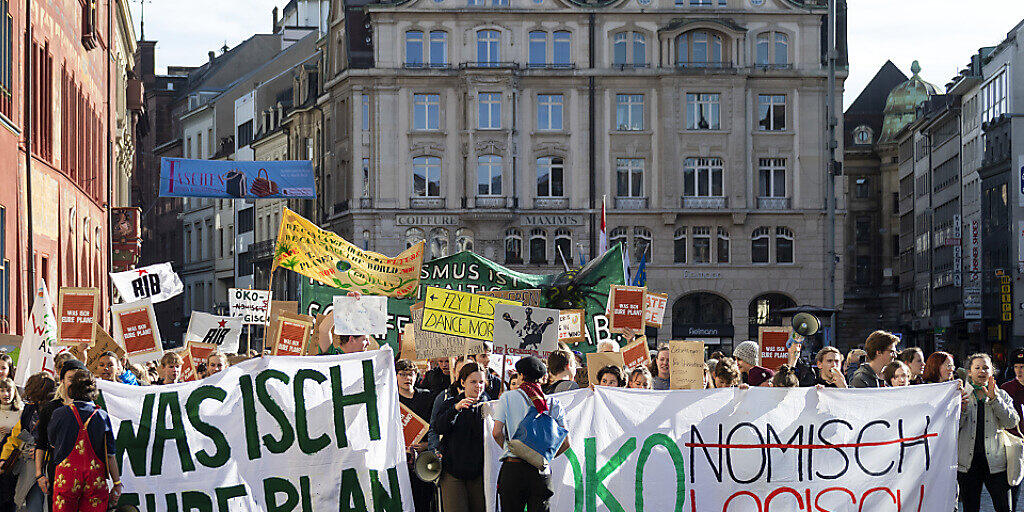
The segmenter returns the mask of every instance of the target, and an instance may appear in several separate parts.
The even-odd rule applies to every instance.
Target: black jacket
[[[435,397],[442,392],[452,384],[451,377],[443,372],[440,368],[433,368],[425,373],[419,387],[425,388]]]
[[[464,480],[474,479],[483,475],[483,416],[479,404],[456,412],[455,405],[466,397],[463,392],[444,402],[438,413],[435,426],[438,434],[442,436],[440,447],[443,471],[455,477]],[[486,393],[480,396],[480,403],[488,400]]]

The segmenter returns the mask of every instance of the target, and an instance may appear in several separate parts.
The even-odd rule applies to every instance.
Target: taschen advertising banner
[[[160,197],[200,197],[238,199],[257,199],[274,198],[297,199],[316,199],[312,161],[219,161],[163,157],[161,161]]]
[[[562,405],[571,448],[552,463],[552,512],[617,511],[646,512],[765,511],[944,511],[956,509],[957,434],[961,401],[957,385],[953,382],[897,388],[866,389],[764,388],[656,392],[603,386],[552,395]],[[489,512],[495,511],[495,493],[501,450],[490,435],[484,435],[484,484]],[[495,421],[485,414],[484,432],[490,433]]]
[[[315,358],[271,357],[253,358],[200,381],[156,387],[141,387],[101,381],[99,402],[110,415],[125,491],[121,502],[138,506],[141,510],[220,511],[413,511],[392,351],[386,349],[363,353]]]

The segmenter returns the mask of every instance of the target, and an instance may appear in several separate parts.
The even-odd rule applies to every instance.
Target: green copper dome
[[[912,63],[911,69],[913,76],[892,90],[888,96],[883,113],[883,119],[882,132],[879,138],[880,143],[888,142],[906,126],[915,120],[917,107],[928,100],[930,96],[937,94],[935,86],[921,79],[919,75],[921,68],[917,60]]]

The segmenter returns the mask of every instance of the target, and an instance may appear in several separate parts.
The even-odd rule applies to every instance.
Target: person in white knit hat
[[[771,379],[775,373],[770,370],[758,365],[760,348],[757,342],[748,340],[736,346],[733,351],[733,356],[737,361],[740,370],[742,375],[742,382],[751,386],[760,386],[769,387]]]

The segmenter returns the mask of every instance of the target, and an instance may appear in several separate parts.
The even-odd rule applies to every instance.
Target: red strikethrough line
[[[707,443],[684,443],[685,447],[707,448],[742,449],[790,449],[809,450],[820,449],[843,448],[871,447],[897,444],[919,440],[932,437],[937,437],[938,433],[930,433],[917,436],[887,441],[854,443],[827,445],[817,445],[813,444],[805,445],[781,444],[729,444]]]

